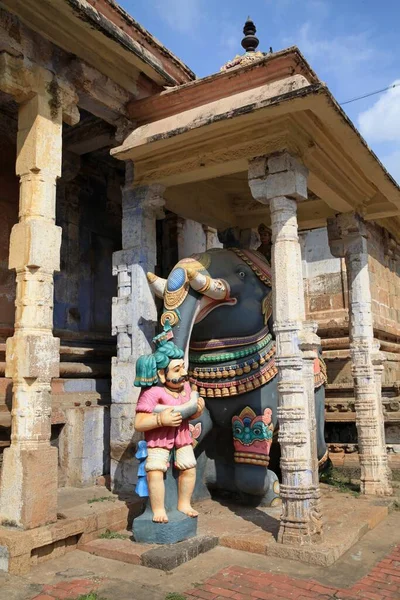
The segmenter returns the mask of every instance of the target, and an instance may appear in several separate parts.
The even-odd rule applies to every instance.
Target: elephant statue
[[[191,385],[205,399],[206,409],[201,417],[190,424],[197,458],[197,479],[195,499],[209,497],[209,490],[223,490],[235,493],[245,502],[267,506],[279,503],[279,457],[277,409],[278,400],[275,358],[275,343],[272,325],[272,288],[270,267],[264,256],[256,251],[235,248],[227,249],[217,248],[179,261],[166,280],[149,273],[148,280],[156,295],[163,299],[162,326],[168,320],[173,330],[175,344],[184,351]],[[328,454],[324,438],[324,385],[326,378],[322,360],[317,360],[315,366],[315,402],[319,464],[326,462]]]

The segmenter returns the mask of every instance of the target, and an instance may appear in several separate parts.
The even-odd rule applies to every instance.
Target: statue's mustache
[[[188,375],[185,375],[178,378],[166,378],[166,381],[170,383],[177,384],[182,383],[188,381]]]

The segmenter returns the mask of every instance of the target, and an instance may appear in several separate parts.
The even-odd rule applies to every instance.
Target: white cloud
[[[376,61],[376,52],[370,42],[368,32],[330,37],[317,26],[314,21],[306,21],[300,28],[297,34],[295,43],[311,63],[323,66],[324,72],[328,72],[343,76],[356,71],[364,64],[374,58]],[[293,42],[292,40],[286,39],[286,42]]]
[[[173,29],[182,33],[188,34],[191,33],[195,34],[197,30],[199,23],[202,19],[204,6],[203,0],[155,0],[154,5],[159,17],[163,20]]]
[[[382,157],[381,160],[384,165],[393,178],[400,184],[400,148],[398,148],[392,152],[392,153]]]
[[[362,135],[366,138],[369,143],[379,142],[396,141],[400,142],[400,80],[395,80],[392,85],[396,84],[398,87],[393,88],[388,90],[382,94],[372,107],[361,113],[358,118],[358,124]]]

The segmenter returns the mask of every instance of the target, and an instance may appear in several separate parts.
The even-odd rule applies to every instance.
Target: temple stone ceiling
[[[203,216],[206,223],[219,228],[229,226],[257,227],[261,223],[270,224],[269,207],[254,200],[251,194],[246,171],[245,171],[191,184],[184,184],[167,188],[165,194],[168,208],[173,211],[186,217],[201,221]],[[300,229],[306,229],[324,226],[328,216],[333,216],[335,211],[310,190],[308,190],[308,201],[299,204],[299,225]]]

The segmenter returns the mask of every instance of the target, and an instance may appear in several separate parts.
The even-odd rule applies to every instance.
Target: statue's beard
[[[167,383],[171,383],[175,385],[178,385],[187,381],[188,381],[188,375],[187,375],[176,378],[168,378],[167,376],[166,381]]]

